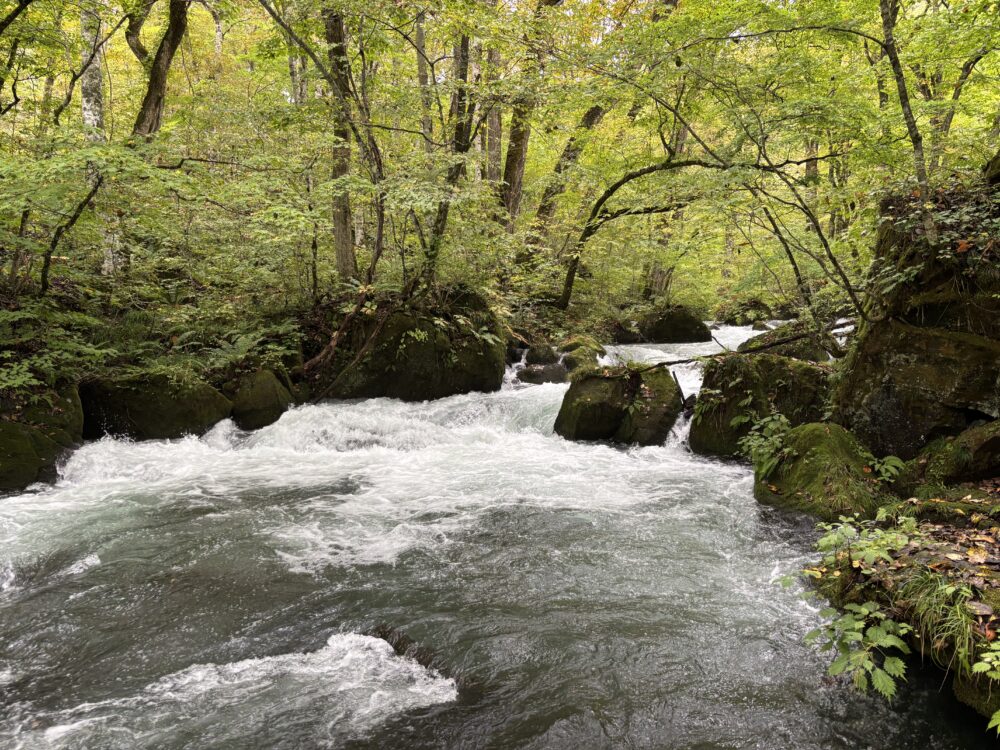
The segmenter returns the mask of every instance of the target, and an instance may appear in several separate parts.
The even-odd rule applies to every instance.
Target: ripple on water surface
[[[337,747],[970,748],[986,740],[977,719],[936,692],[937,683],[917,676],[894,708],[824,679],[824,658],[801,642],[817,620],[816,607],[776,582],[809,558],[810,524],[757,506],[747,468],[693,456],[684,446],[682,423],[663,447],[632,449],[566,442],[551,433],[565,385],[519,387],[512,382],[502,391],[411,405],[385,399],[294,408],[273,425],[248,435],[226,421],[200,439],[135,443],[107,439],[84,446],[66,462],[58,485],[2,500],[0,515],[0,745],[27,748]],[[651,361],[686,358],[718,348],[711,345],[616,347],[610,353]],[[369,634],[384,624],[400,629],[430,651],[399,654]],[[675,368],[686,394],[699,386],[700,369],[694,363]],[[724,328],[715,334],[728,347],[747,337],[750,330]]]

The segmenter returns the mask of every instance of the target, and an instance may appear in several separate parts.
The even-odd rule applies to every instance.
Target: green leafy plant
[[[758,420],[753,426],[749,434],[742,438],[739,442],[740,450],[752,460],[761,478],[767,478],[784,458],[788,457],[785,442],[788,432],[792,429],[788,419],[779,413],[774,413]]]
[[[903,639],[913,630],[909,625],[892,620],[877,603],[870,601],[863,604],[847,604],[842,614],[831,608],[821,611],[823,616],[832,618],[829,623],[807,634],[806,642],[821,643],[821,651],[836,650],[837,655],[827,671],[832,676],[845,675],[851,679],[855,687],[865,693],[870,687],[887,699],[891,699],[897,691],[897,680],[905,679],[906,665],[900,655],[910,655],[910,648]]]

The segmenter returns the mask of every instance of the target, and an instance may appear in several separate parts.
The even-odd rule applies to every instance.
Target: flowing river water
[[[245,434],[226,421],[201,438],[135,443],[107,438],[80,448],[63,464],[58,484],[0,500],[0,748],[699,748],[970,748],[989,745],[983,721],[954,701],[935,675],[914,674],[892,707],[824,676],[827,658],[802,642],[819,620],[818,607],[778,581],[812,559],[813,522],[757,505],[748,468],[690,454],[682,423],[662,447],[628,449],[564,441],[551,431],[566,385],[521,386],[511,381],[500,391],[412,405],[386,399],[299,407],[263,430]],[[628,356],[653,362],[719,350],[715,344],[618,348]],[[431,658],[402,657],[372,632],[386,625],[410,636]],[[729,347],[749,337],[749,328],[724,328],[715,335]],[[698,367],[675,368],[686,394],[698,388]]]

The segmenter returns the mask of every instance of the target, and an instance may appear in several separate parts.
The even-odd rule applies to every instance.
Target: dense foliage
[[[491,290],[499,310],[543,318],[559,330],[593,326],[627,306],[662,297],[698,307],[705,315],[763,301],[771,308],[806,305],[825,311],[856,306],[865,282],[880,198],[901,188],[929,206],[930,190],[950,180],[970,180],[997,146],[997,8],[987,0],[960,3],[820,0],[799,3],[545,0],[536,3],[442,2],[429,7],[408,2],[171,0],[53,2],[3,0],[0,9],[0,248],[5,352],[0,388],[9,389],[113,362],[143,362],[176,355],[189,362],[224,357],[325,298],[403,290],[458,280]],[[964,244],[943,231],[942,242]]]

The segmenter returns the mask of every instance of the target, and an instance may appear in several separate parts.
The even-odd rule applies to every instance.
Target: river
[[[413,405],[385,399],[298,407],[262,431],[243,433],[226,421],[201,438],[135,443],[109,438],[80,447],[62,466],[58,483],[0,499],[0,748],[684,748],[703,750],[730,748],[969,748],[990,746],[984,721],[956,703],[933,675],[914,674],[893,707],[825,677],[826,658],[802,640],[819,621],[818,606],[778,581],[812,559],[813,523],[756,504],[749,468],[691,455],[682,423],[662,447],[628,449],[564,441],[551,431],[566,385],[521,386],[511,380],[502,390]],[[618,348],[628,356],[652,362],[719,350],[714,344]],[[421,646],[429,658],[400,656],[372,631],[395,627]],[[698,367],[681,365],[676,371],[686,394],[698,389]],[[749,328],[722,328],[716,336],[729,347],[748,337]]]

